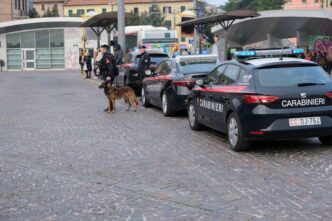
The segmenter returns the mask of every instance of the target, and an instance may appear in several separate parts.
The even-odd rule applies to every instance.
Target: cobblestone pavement
[[[126,106],[122,101],[118,101],[118,110],[114,115],[102,112],[106,105],[106,100],[103,94],[92,81],[82,80],[76,73],[54,72],[7,72],[0,75],[0,220],[11,221],[29,220],[33,221],[76,220],[220,220],[248,221],[259,220],[332,220],[332,148],[320,146],[316,139],[267,143],[259,143],[252,151],[245,153],[237,153],[230,151],[225,136],[210,130],[199,132],[190,131],[185,114],[166,119],[157,108],[144,109],[141,105],[138,112],[125,112]]]

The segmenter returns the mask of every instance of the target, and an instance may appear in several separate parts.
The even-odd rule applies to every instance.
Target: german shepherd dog
[[[109,107],[104,110],[104,111],[109,113],[114,112],[115,112],[116,109],[115,104],[116,99],[119,99],[124,98],[125,102],[128,103],[129,106],[127,110],[128,111],[130,110],[131,106],[133,106],[135,111],[137,110],[138,102],[137,98],[133,89],[129,87],[126,86],[117,88],[112,86],[111,82],[109,81],[104,81],[99,87],[100,89],[104,89],[104,92],[109,101]]]

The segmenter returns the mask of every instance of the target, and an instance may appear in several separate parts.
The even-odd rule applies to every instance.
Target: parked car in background
[[[190,56],[178,56],[173,59],[167,59],[161,62],[150,77],[144,79],[142,84],[141,93],[143,106],[147,107],[150,105],[161,107],[164,115],[166,116],[170,116],[179,111],[186,109],[186,100],[190,91],[195,85],[195,81],[204,78],[216,65],[217,59],[217,55],[194,55]]]
[[[119,74],[117,77],[117,86],[129,86],[133,88],[136,92],[140,92],[141,87],[141,83],[139,79],[138,72],[138,65],[140,57],[139,53],[133,52],[126,56],[131,58],[130,60],[119,66]],[[169,58],[168,55],[161,50],[157,49],[148,49],[147,52],[150,56],[151,61],[150,68],[153,71],[157,66],[157,65],[165,59]]]

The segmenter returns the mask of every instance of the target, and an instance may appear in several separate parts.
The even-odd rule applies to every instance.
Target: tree
[[[156,27],[165,26],[165,18],[162,14],[158,5],[156,2],[153,2],[151,6],[150,13],[145,12],[140,15],[136,15],[134,18],[126,20],[126,26],[135,25],[151,25]]]
[[[34,8],[33,8],[29,10],[29,18],[36,18],[40,17],[40,16],[36,9]]]
[[[150,21],[151,25],[155,26],[156,27],[164,26],[165,24],[165,17],[163,16],[157,3],[154,1],[152,4],[150,14],[149,12],[148,18]]]
[[[278,9],[282,9],[283,5],[287,2],[284,0],[272,0],[274,1],[268,0],[256,0],[257,7],[257,11],[272,10]]]
[[[227,11],[238,10],[247,10],[260,11],[267,10],[282,9],[283,5],[285,4],[286,0],[239,0],[229,0],[223,8],[223,9]]]
[[[52,10],[48,7],[47,11],[44,13],[43,17],[59,17],[59,13],[57,7],[53,7]]]

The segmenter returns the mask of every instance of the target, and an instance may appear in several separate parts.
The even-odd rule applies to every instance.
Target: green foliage
[[[127,26],[134,25],[151,25],[156,27],[165,26],[165,18],[162,14],[158,5],[156,2],[152,3],[152,4],[150,13],[145,12],[140,15],[136,15],[135,18],[126,20],[126,24]]]
[[[29,10],[29,18],[36,18],[40,17],[40,16],[36,9],[34,8],[33,8]]]
[[[272,10],[278,9],[282,9],[282,6],[287,2],[284,0],[272,0],[274,1],[268,0],[256,0],[257,7],[257,11]]]
[[[223,8],[223,9],[227,11],[240,10],[247,10],[260,11],[267,10],[282,9],[282,6],[285,4],[286,0],[229,0]]]
[[[57,7],[53,7],[52,9],[48,8],[47,10],[43,15],[43,17],[59,17],[59,13]]]

